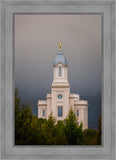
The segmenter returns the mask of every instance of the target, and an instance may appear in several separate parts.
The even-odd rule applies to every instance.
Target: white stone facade
[[[66,119],[70,110],[72,106],[73,111],[74,110],[78,120],[77,121],[78,124],[83,123],[83,129],[87,129],[88,127],[88,102],[84,100],[80,100],[80,96],[78,94],[74,94],[70,93],[70,86],[68,82],[68,70],[67,72],[68,66],[62,60],[62,58],[60,61],[60,55],[57,55],[57,64],[54,65],[54,75],[52,84],[51,89],[51,93],[47,94],[46,100],[39,100],[38,103],[38,118],[44,118],[48,119],[50,114],[52,113],[52,114],[55,118],[57,121]],[[59,57],[59,61],[58,59]]]

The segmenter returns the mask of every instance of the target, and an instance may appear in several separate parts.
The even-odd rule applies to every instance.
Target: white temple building
[[[53,64],[54,68],[54,73],[53,80],[51,88],[51,93],[48,93],[46,99],[47,100],[38,100],[38,118],[44,118],[48,119],[51,113],[55,118],[58,121],[65,120],[68,115],[70,109],[72,108],[74,110],[78,120],[77,119],[78,126],[82,121],[83,125],[83,129],[87,129],[88,127],[88,101],[82,100],[80,100],[80,98],[79,94],[70,93],[70,86],[68,80],[68,64],[66,59],[61,50],[62,43],[59,43],[59,52],[56,57]]]

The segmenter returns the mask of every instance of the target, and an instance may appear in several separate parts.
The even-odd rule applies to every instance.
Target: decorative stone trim
[[[70,88],[70,86],[51,86],[51,88]]]

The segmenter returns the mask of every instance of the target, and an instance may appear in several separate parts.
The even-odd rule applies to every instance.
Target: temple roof
[[[62,63],[64,66],[68,66],[67,59],[66,58],[60,50],[56,57],[53,64],[55,67],[58,63]]]

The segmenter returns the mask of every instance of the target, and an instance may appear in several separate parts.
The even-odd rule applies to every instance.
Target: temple
[[[68,65],[66,57],[63,55],[62,50],[62,45],[60,41],[59,44],[59,51],[54,61],[53,65],[54,69],[53,68],[54,73],[53,80],[51,87],[51,93],[48,93],[46,99],[47,100],[38,100],[38,118],[44,118],[48,119],[51,113],[55,117],[56,121],[63,121],[68,115],[70,109],[72,108],[74,111],[77,117],[77,122],[78,126],[82,121],[83,125],[83,129],[87,129],[88,127],[88,101],[84,100],[80,100],[80,98],[79,94],[70,93],[70,86],[68,80]]]

